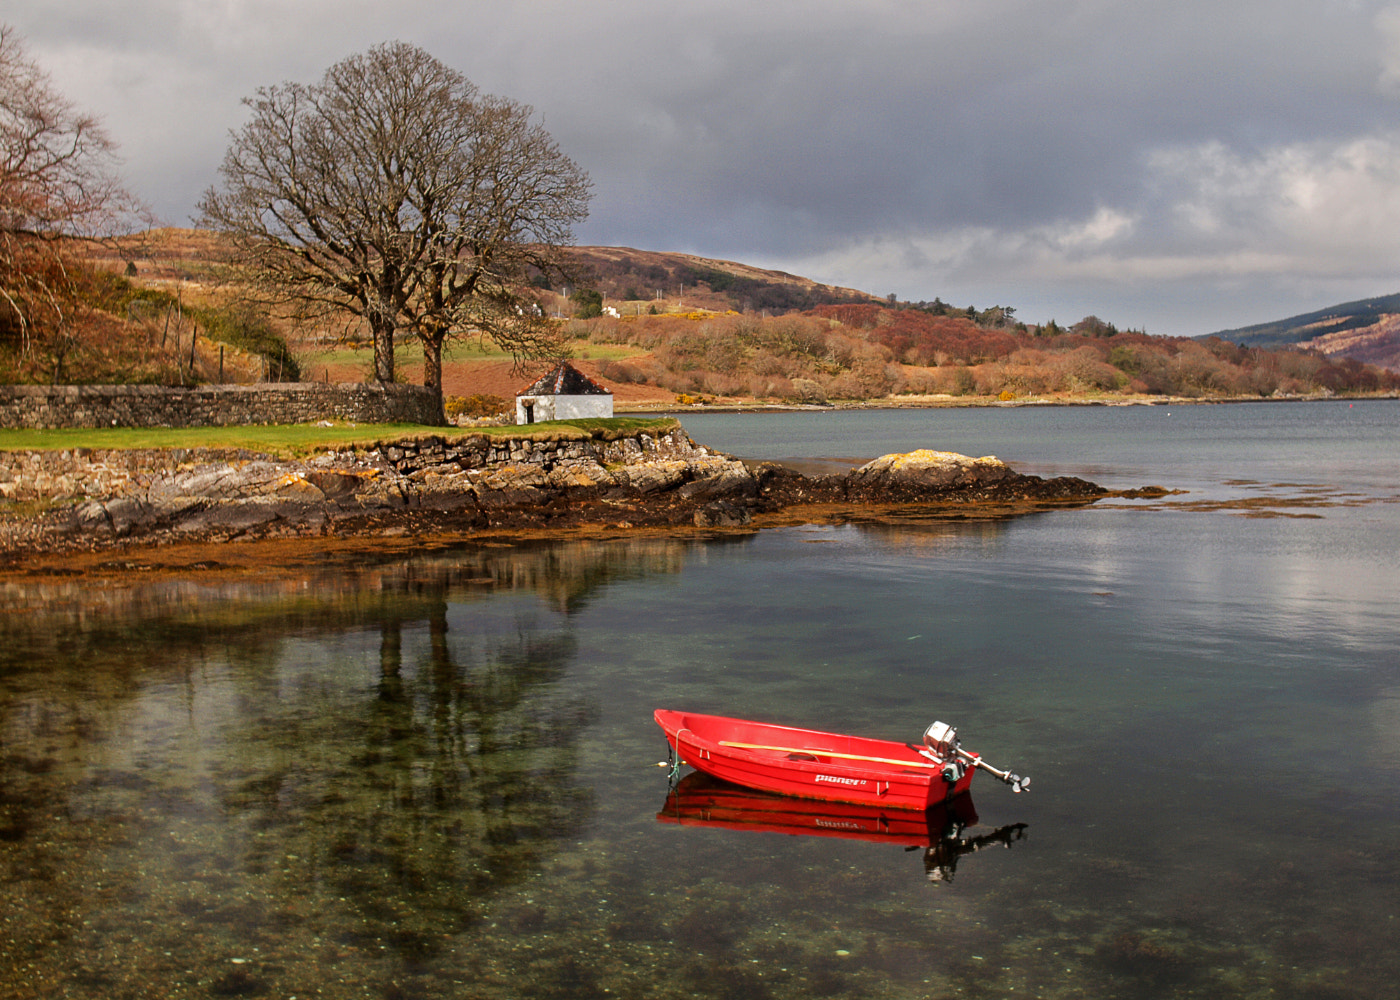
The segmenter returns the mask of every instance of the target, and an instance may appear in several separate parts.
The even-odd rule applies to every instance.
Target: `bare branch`
[[[64,359],[78,344],[74,319],[79,303],[76,275],[86,269],[76,266],[71,249],[72,241],[107,239],[135,226],[143,211],[115,177],[116,147],[95,117],[82,112],[55,90],[49,77],[26,54],[18,35],[8,26],[0,25],[0,335],[17,339],[23,355],[42,344],[53,362],[53,379],[61,378]]]
[[[560,270],[556,248],[572,243],[573,226],[584,218],[591,188],[587,177],[531,119],[531,108],[508,99],[482,95],[467,79],[415,46],[391,42],[336,63],[316,85],[285,84],[260,90],[247,103],[253,118],[233,136],[221,170],[223,189],[209,189],[200,205],[204,223],[228,235],[240,261],[263,288],[308,308],[330,308],[361,317],[374,334],[377,379],[393,381],[393,334],[406,329],[421,339],[428,357],[426,382],[441,390],[441,351],[446,338],[466,332],[483,333],[520,358],[557,350],[557,337],[527,295],[531,274]]]

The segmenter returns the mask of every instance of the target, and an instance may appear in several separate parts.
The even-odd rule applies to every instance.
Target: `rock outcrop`
[[[0,496],[17,501],[71,501],[36,518],[10,516],[0,522],[0,550],[14,558],[27,551],[99,548],[118,545],[317,535],[364,535],[451,531],[660,526],[742,527],[759,515],[811,504],[1032,503],[1090,502],[1107,491],[1083,480],[1024,477],[997,460],[927,450],[884,457],[839,476],[808,477],[774,464],[753,467],[695,444],[678,425],[670,432],[608,440],[583,436],[553,440],[475,435],[404,440],[320,454],[303,462],[238,451],[169,450],[0,454]]]
[[[974,458],[951,452],[921,449],[913,452],[883,456],[852,471],[848,476],[849,490],[855,492],[892,492],[940,490],[980,486],[1002,481],[1016,474],[1008,465],[991,456]]]

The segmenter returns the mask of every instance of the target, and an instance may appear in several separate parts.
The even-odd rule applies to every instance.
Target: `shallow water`
[[[859,458],[921,446],[1000,456],[1024,471],[1083,475],[1114,488],[1158,483],[1191,491],[1162,503],[1115,502],[1012,520],[791,528],[710,540],[653,539],[483,547],[263,581],[154,581],[96,593],[79,581],[39,580],[0,589],[0,996],[735,997],[1390,997],[1400,966],[1400,612],[1392,584],[1400,567],[1400,409],[1393,403],[965,411],[684,418],[694,438],[745,458]],[[973,823],[949,881],[930,881],[925,853],[898,843],[734,829],[675,816],[651,710],[663,705],[913,740],[937,717],[994,763],[1034,777],[1028,795],[979,778]]]

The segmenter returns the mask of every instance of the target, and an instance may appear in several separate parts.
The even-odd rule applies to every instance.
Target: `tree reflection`
[[[561,841],[586,825],[594,808],[579,750],[594,713],[567,678],[577,653],[571,618],[593,593],[615,580],[678,572],[701,544],[672,538],[547,545],[486,546],[355,567],[199,582],[169,576],[107,589],[69,580],[11,583],[0,595],[0,793],[0,902],[10,915],[0,963],[32,970],[16,988],[41,996],[40,980],[108,995],[148,993],[308,993],[348,961],[373,980],[385,974],[384,957],[415,969],[476,924],[503,887],[543,873]]]
[[[446,599],[425,602],[425,616],[414,622],[391,616],[380,624],[377,694],[334,718],[316,714],[310,704],[283,705],[265,724],[240,731],[234,752],[257,776],[228,790],[222,804],[231,822],[260,831],[244,862],[252,872],[286,871],[290,895],[314,886],[340,907],[350,904],[360,921],[340,933],[346,942],[387,944],[410,961],[434,952],[445,937],[473,924],[483,903],[497,890],[535,870],[557,840],[579,830],[591,811],[591,791],[577,782],[578,742],[591,717],[586,705],[553,692],[575,654],[573,636],[517,621],[515,635],[492,637],[479,657],[453,638]],[[256,773],[272,760],[281,761],[272,772]]]

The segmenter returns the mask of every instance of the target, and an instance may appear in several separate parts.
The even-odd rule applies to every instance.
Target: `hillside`
[[[546,302],[565,317],[573,312],[567,295],[581,286],[601,293],[605,302],[626,314],[696,310],[781,313],[827,305],[875,301],[869,294],[852,289],[828,286],[789,273],[677,252],[645,251],[622,247],[570,247],[566,252],[575,275],[572,283],[540,289]],[[162,229],[149,234],[141,244],[128,247],[126,257],[98,253],[93,260],[112,271],[124,270],[127,260],[134,260],[141,283],[170,288],[183,282],[197,293],[216,280],[222,263],[218,242],[212,233],[185,229]]]
[[[1089,316],[1069,327],[1019,323],[1012,307],[954,308],[943,302],[896,303],[778,271],[684,254],[601,247],[571,248],[574,266],[569,285],[537,283],[541,306],[558,322],[559,349],[614,392],[619,408],[668,408],[678,403],[901,403],[1160,398],[1258,398],[1400,391],[1400,376],[1340,355],[1240,345],[1218,337],[1200,339],[1153,337]],[[292,323],[287,315],[250,301],[211,233],[161,229],[117,254],[90,257],[90,293],[71,335],[48,354],[0,342],[0,380],[179,384],[292,380],[356,382],[370,377],[372,352],[356,324]],[[496,413],[531,376],[491,342],[466,334],[450,340],[443,357],[442,385],[450,413]],[[1372,333],[1359,310],[1347,317],[1318,314],[1311,322],[1355,352]],[[423,379],[422,350],[407,334],[398,340],[395,368],[409,382]],[[1385,323],[1389,301],[1370,302],[1373,328]]]
[[[1345,357],[1400,373],[1400,293],[1346,303],[1276,321],[1216,333],[1212,336],[1246,346],[1272,348],[1296,346],[1316,350],[1329,357]]]
[[[1336,361],[1301,351],[1246,348],[1218,339],[1200,342],[1185,338],[1151,337],[1089,317],[1067,329],[1049,325],[1033,328],[977,313],[940,307],[892,306],[869,303],[818,307],[777,317],[752,314],[636,316],[570,321],[567,334],[577,346],[630,345],[638,349],[637,357],[615,357],[599,363],[598,372],[607,384],[660,386],[681,396],[819,403],[850,400],[1017,399],[1130,399],[1134,397],[1249,398],[1400,390],[1400,377],[1347,360]]]
[[[743,264],[674,252],[641,251],[629,247],[573,247],[568,253],[583,285],[602,293],[605,301],[624,315],[677,310],[704,309],[719,311],[786,313],[822,306],[875,301],[871,295],[856,290],[825,285],[781,271],[762,269]]]

